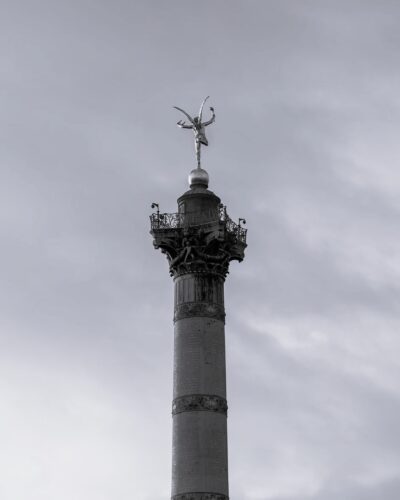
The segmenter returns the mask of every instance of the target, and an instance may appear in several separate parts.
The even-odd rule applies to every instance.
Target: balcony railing
[[[225,206],[220,205],[217,210],[211,210],[206,212],[196,213],[154,213],[150,216],[151,226],[151,230],[168,230],[173,229],[206,225],[215,222],[225,223],[224,224],[228,233],[236,236],[236,237],[239,242],[246,243],[246,239],[247,229],[246,229],[232,221],[228,215]]]
[[[150,216],[151,224],[151,229],[173,229],[183,227],[183,214],[177,213],[154,213]]]

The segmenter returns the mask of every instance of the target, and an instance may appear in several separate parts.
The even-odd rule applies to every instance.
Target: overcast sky
[[[176,198],[187,189],[187,174],[195,165],[191,134],[175,127],[180,116],[173,104],[195,113],[206,94],[216,111],[216,123],[208,128],[209,145],[202,164],[210,174],[210,188],[223,199],[232,218],[245,217],[248,223],[248,250],[243,264],[233,263],[226,284],[230,478],[231,500],[397,500],[400,496],[400,227],[400,3],[396,1],[285,0],[265,1],[0,0],[0,236],[0,500],[164,500],[170,496],[173,316],[173,287],[164,255],[153,250],[149,229],[150,203],[159,202],[162,211],[176,211]]]

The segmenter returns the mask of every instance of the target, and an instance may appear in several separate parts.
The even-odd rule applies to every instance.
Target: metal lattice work
[[[150,216],[151,226],[151,230],[167,230],[180,228],[200,226],[216,222],[223,223],[228,233],[235,236],[238,242],[246,244],[247,229],[246,229],[232,221],[232,220],[227,213],[226,206],[221,204],[217,212],[216,210],[199,213],[154,213]]]
[[[245,229],[239,225],[234,222],[228,217],[225,221],[224,220],[226,226],[227,232],[235,235],[238,241],[243,242],[241,243],[246,243],[246,241],[247,229]]]
[[[179,213],[162,213],[154,213],[150,216],[151,224],[151,230],[158,229],[173,229],[183,227],[184,215]]]

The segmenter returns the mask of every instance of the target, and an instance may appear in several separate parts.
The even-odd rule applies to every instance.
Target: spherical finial
[[[199,187],[201,186],[207,188],[208,186],[209,181],[209,177],[208,172],[201,168],[197,168],[193,170],[192,170],[188,178],[190,187]]]

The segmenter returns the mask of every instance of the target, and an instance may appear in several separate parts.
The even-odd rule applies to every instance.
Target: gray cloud
[[[3,2],[0,25],[1,77],[0,154],[2,169],[1,195],[0,384],[2,399],[0,418],[0,497],[5,500],[107,500],[111,498],[157,500],[169,495],[170,473],[172,366],[172,286],[164,258],[152,250],[148,219],[151,201],[157,201],[164,211],[174,211],[194,160],[191,140],[173,125],[178,117],[171,105],[197,109],[201,97],[210,94],[218,115],[204,159],[213,189],[227,205],[232,218],[246,217],[249,229],[247,257],[241,265],[233,263],[226,287],[231,500],[396,499],[399,495],[399,319],[400,240],[397,229],[400,189],[398,131],[400,121],[398,3],[361,1],[202,2],[201,6],[192,2],[41,2]]]

